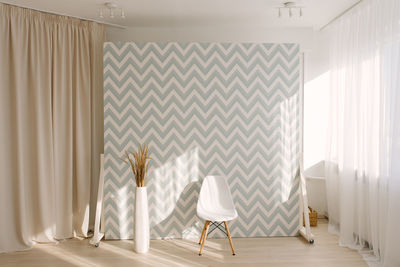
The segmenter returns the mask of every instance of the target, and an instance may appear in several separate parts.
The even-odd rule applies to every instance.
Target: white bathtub
[[[318,212],[318,216],[321,217],[327,216],[327,203],[326,198],[325,175],[325,165],[323,161],[322,161],[314,165],[304,171],[305,177],[306,177],[307,191],[309,206],[316,210]]]

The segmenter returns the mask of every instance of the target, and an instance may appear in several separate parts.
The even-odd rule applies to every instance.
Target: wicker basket
[[[313,210],[310,206],[308,206],[309,210],[309,214],[310,226],[317,226],[318,222],[318,215],[317,211]],[[303,226],[305,226],[304,215],[303,216]]]

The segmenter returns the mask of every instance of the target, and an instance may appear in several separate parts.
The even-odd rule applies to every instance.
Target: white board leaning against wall
[[[139,143],[146,143],[150,146],[151,166],[148,185],[151,238],[174,237],[195,237],[201,234],[202,223],[196,215],[196,203],[202,179],[207,175],[223,175],[227,178],[239,216],[230,226],[232,237],[280,236],[296,236],[299,228],[299,201],[297,172],[300,147],[300,72],[299,46],[295,44],[213,43],[106,43],[104,47],[104,81],[105,143],[105,233],[107,239],[133,238],[133,222],[134,182],[129,167],[119,159],[126,149],[135,149]],[[216,230],[212,235],[219,235]]]

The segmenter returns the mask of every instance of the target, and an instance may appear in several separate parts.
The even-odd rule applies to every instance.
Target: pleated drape
[[[76,236],[86,236],[89,228],[91,195],[96,195],[99,155],[103,147],[102,60],[102,49],[105,35],[103,26],[96,23],[47,14],[26,9],[0,4],[0,204],[0,252],[28,249],[35,242],[47,242]]]

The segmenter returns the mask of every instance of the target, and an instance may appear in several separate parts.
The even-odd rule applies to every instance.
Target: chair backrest
[[[225,178],[221,176],[206,176],[202,184],[197,205],[197,210],[201,209],[202,210],[213,210],[226,209],[235,210],[235,209],[231,193]]]

